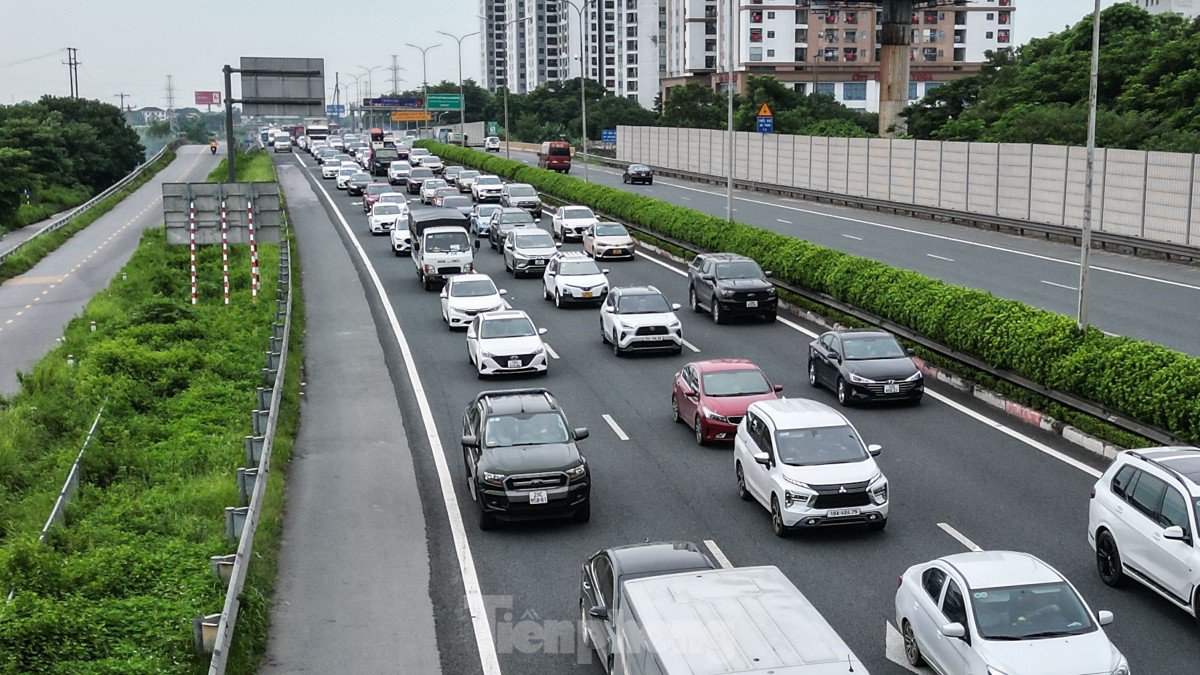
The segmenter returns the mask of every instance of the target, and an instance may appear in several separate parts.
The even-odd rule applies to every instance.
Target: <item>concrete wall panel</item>
[[[999,194],[999,205],[998,216],[1026,220],[1030,217],[1030,191],[1032,184],[1032,160],[1033,146],[1025,144],[1000,144],[999,149],[1000,171],[998,176]]]
[[[1104,231],[1131,236],[1141,236],[1142,230],[1143,199],[1146,185],[1145,171],[1147,158],[1145,152],[1132,150],[1108,149],[1106,166],[1105,185],[1103,192],[1103,213]]]
[[[848,162],[848,139],[835,137],[828,139],[828,160],[826,164],[828,191],[834,192],[838,194],[847,194]]]
[[[795,136],[793,140],[793,156],[794,176],[792,186],[803,189],[811,189],[813,185],[812,174],[812,151],[813,137],[807,136]]]
[[[992,215],[997,214],[999,145],[990,143],[970,143],[970,160],[968,177],[967,210],[973,213]]]
[[[1084,196],[1086,191],[1087,161],[1086,148],[1072,147],[1070,151],[1070,163],[1067,177],[1066,211],[1064,225],[1074,228],[1083,229]],[[1104,172],[1105,154],[1104,149],[1099,149],[1096,154],[1093,180],[1092,219],[1093,229],[1100,230],[1102,223],[1102,197],[1104,193]]]
[[[870,148],[868,139],[848,139],[847,148],[848,163],[847,182],[847,194],[863,197],[868,195],[868,175],[870,159]]]
[[[962,142],[945,142],[942,146],[942,156],[939,169],[939,179],[941,187],[939,207],[967,211],[968,172],[970,160],[970,144]]]
[[[889,193],[891,161],[891,142],[887,139],[868,139],[868,159],[865,176],[866,186],[865,196],[876,199],[889,199]]]
[[[1067,148],[1059,146],[1034,145],[1033,152],[1030,221],[1059,225],[1063,223],[1064,192],[1067,164]]]
[[[888,200],[904,203],[915,203],[915,183],[914,166],[916,142],[912,140],[894,140],[891,142],[890,179],[888,186],[889,193]]]
[[[1145,214],[1145,238],[1186,244],[1188,236],[1188,217],[1192,163],[1192,157],[1179,153],[1149,152],[1147,165],[1148,169]]]
[[[763,170],[765,158],[765,148],[766,142],[763,134],[753,133],[746,136],[747,148],[745,152],[746,156],[746,178],[751,181],[758,182],[765,182],[763,179]]]
[[[941,187],[940,183],[941,143],[936,141],[929,141],[917,140],[915,144],[915,172],[914,176],[915,192],[913,203],[923,205],[935,207],[939,205]]]
[[[780,179],[779,163],[779,147],[780,137],[777,133],[762,137],[763,157],[761,164],[761,181],[768,184],[777,185],[782,184],[783,180]]]

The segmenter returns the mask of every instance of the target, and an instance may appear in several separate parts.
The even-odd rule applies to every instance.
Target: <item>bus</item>
[[[305,132],[310,141],[319,140],[324,140],[328,138],[331,132],[330,125],[324,121],[313,121],[308,123]]]

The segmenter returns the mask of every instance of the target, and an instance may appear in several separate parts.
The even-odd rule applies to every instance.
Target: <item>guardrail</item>
[[[119,181],[79,206],[71,210],[65,215],[56,219],[39,230],[27,239],[19,243],[10,250],[0,254],[0,263],[20,250],[26,245],[44,235],[62,228],[75,218],[89,210],[101,201],[127,186],[143,174],[149,166],[160,159],[168,149],[173,149],[178,146],[175,141],[166,146]]]
[[[1079,243],[1082,231],[1072,227],[916,204],[745,180],[735,178],[734,187],[738,189],[914,217],[918,217],[1006,232],[1013,232],[1025,236],[1033,233],[1044,237]],[[1140,255],[1151,253],[1191,262],[1200,261],[1200,247],[1170,242],[1152,240],[1093,229],[1092,241],[1103,248]],[[727,178],[647,164],[658,175],[725,186]],[[646,164],[590,155],[590,160],[603,165],[622,169],[634,163]]]
[[[257,388],[257,408],[251,412],[253,435],[245,437],[247,467],[236,470],[239,492],[248,505],[225,508],[226,536],[238,542],[236,554],[212,557],[211,562],[214,573],[229,584],[221,613],[193,618],[194,639],[197,653],[212,653],[208,671],[210,675],[222,675],[226,669],[240,605],[240,599],[249,567],[256,528],[260,517],[269,477],[271,455],[284,385],[292,316],[290,241],[285,237],[280,247],[279,286],[276,299],[276,313],[263,373],[265,387]]]

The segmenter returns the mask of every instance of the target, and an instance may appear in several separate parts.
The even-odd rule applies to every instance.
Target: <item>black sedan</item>
[[[904,349],[888,332],[872,330],[828,331],[810,344],[808,366],[808,377],[811,387],[826,386],[836,393],[839,404],[847,406],[857,402],[876,400],[903,400],[919,404],[924,392],[923,376],[911,358],[911,351]]]
[[[715,569],[714,563],[694,544],[689,542],[661,542],[621,546],[599,551],[583,564],[581,572],[580,599],[580,630],[583,646],[592,648],[604,664],[607,672],[612,672],[615,623],[621,603],[623,582],[631,579],[670,574]]]
[[[623,183],[629,184],[642,183],[649,185],[653,185],[653,171],[649,166],[640,164],[632,164],[627,166],[623,173]]]
[[[364,191],[373,181],[371,174],[364,172],[359,172],[352,175],[347,182],[347,195],[362,195]]]
[[[510,230],[517,227],[538,227],[533,216],[523,209],[514,207],[503,207],[493,214],[488,229],[489,246],[500,253],[505,238]]]

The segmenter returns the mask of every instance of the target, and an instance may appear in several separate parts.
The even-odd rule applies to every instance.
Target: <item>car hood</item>
[[[868,379],[879,381],[885,381],[890,380],[903,381],[918,371],[911,359],[907,358],[897,358],[895,359],[856,360],[846,360],[845,365],[846,369]]]
[[[599,221],[594,218],[582,218],[580,219],[564,219],[560,221],[563,226],[575,229],[584,228],[596,225]]]
[[[776,399],[778,395],[773,391],[762,394],[742,396],[715,397],[709,396],[704,397],[703,404],[708,409],[723,416],[744,416],[750,404],[759,401]]]
[[[1042,675],[1108,675],[1112,670],[1114,658],[1110,641],[1101,629],[1088,634],[1058,638],[1016,641],[977,640],[984,648],[980,650],[988,664],[1007,673],[1038,673]]]
[[[472,188],[481,191],[501,192],[503,187],[502,185],[477,184],[472,180]]]
[[[376,214],[378,215],[371,215],[369,219],[373,222],[384,223],[394,223],[402,216],[398,215]]]
[[[480,463],[482,469],[496,473],[507,474],[532,473],[570,469],[577,466],[581,463],[581,457],[577,449],[571,443],[556,443],[552,444],[528,445],[506,447],[484,448]]]
[[[727,279],[717,281],[717,287],[724,290],[745,291],[766,291],[774,286],[764,279]]]
[[[604,237],[595,237],[594,244],[611,247],[633,246],[633,241],[632,237],[626,236],[606,236]]]
[[[447,299],[448,306],[456,310],[463,311],[475,311],[502,306],[502,301],[499,294],[475,297],[451,297]]]
[[[500,356],[521,355],[533,353],[543,347],[541,337],[536,335],[524,337],[483,339],[479,340],[479,347],[481,351],[487,351]]]
[[[614,316],[614,319],[620,322],[633,327],[668,325],[679,320],[673,312],[668,312],[664,313],[644,314],[618,314]]]
[[[515,247],[514,253],[522,256],[534,258],[548,258],[554,255],[557,251],[557,247],[551,246],[549,247]]]
[[[562,285],[578,288],[591,288],[606,284],[608,278],[603,274],[590,274],[586,275],[572,275],[560,276],[559,279]]]
[[[781,465],[783,475],[794,480],[814,485],[833,485],[865,482],[870,480],[880,472],[873,459],[868,459],[860,462],[806,466],[799,466]]]

